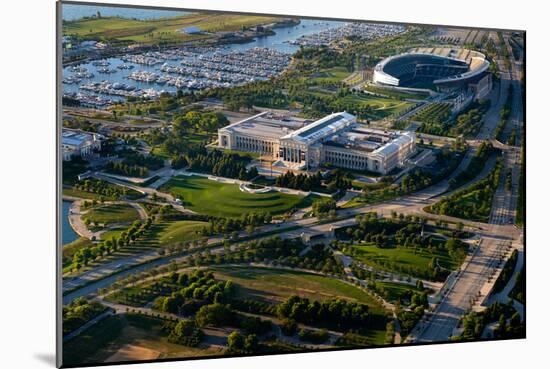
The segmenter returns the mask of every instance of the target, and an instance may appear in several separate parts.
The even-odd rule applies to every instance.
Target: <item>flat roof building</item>
[[[277,116],[269,112],[264,112],[220,129],[218,133],[218,144],[220,148],[259,153],[275,159],[276,164],[292,169],[312,169],[324,165],[332,165],[345,168],[370,171],[387,174],[397,166],[403,165],[404,161],[415,149],[416,135],[412,132],[393,132],[371,129],[357,122],[355,116],[346,112],[333,113],[314,122],[292,117]]]
[[[96,151],[101,149],[101,142],[102,136],[96,133],[82,131],[64,128],[62,131],[62,155],[64,161],[68,161],[77,156],[85,158],[91,156]]]

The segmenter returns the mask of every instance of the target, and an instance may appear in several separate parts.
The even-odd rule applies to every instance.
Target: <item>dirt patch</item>
[[[108,362],[132,361],[145,360],[151,360],[159,358],[161,352],[143,347],[130,344],[125,344],[115,353],[105,360]]]

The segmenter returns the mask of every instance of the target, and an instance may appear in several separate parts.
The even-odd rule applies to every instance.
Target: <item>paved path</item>
[[[120,226],[122,224],[112,224],[104,229],[93,231],[89,229],[82,218],[89,210],[82,210],[82,203],[87,200],[79,199],[72,202],[68,217],[69,218],[69,222],[73,230],[81,237],[93,240],[100,240],[101,234],[112,228]],[[101,206],[120,204],[126,204],[132,206],[137,212],[141,220],[145,220],[148,216],[145,210],[137,202],[131,201],[108,201],[98,205]]]
[[[68,217],[70,225],[75,232],[81,237],[89,239],[95,239],[99,238],[99,232],[94,232],[88,229],[88,228],[82,219],[82,216],[86,213],[82,211],[82,204],[84,200],[77,200],[73,201],[70,208]]]

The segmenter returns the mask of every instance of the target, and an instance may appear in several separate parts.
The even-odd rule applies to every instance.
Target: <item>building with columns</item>
[[[69,161],[76,157],[88,158],[101,149],[101,143],[103,136],[99,134],[91,132],[87,132],[73,129],[63,128],[62,133],[62,153],[63,161]]]
[[[357,122],[355,116],[346,112],[334,113],[318,120],[313,121],[277,116],[269,112],[264,112],[220,129],[218,133],[218,147],[225,149],[253,152],[272,158],[276,165],[298,170],[310,170],[326,165],[358,170],[365,170],[385,174],[404,163],[406,159],[415,149],[415,132],[384,131],[370,128]]]

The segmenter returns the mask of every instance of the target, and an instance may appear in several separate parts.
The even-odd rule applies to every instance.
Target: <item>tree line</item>
[[[337,298],[321,302],[317,301],[312,301],[307,298],[293,295],[277,307],[277,315],[282,319],[291,319],[297,322],[315,326],[336,327],[340,329],[354,329],[369,326],[371,322],[368,305]]]
[[[179,168],[187,166],[190,171],[195,172],[212,174],[212,175],[243,180],[250,180],[258,176],[257,168],[253,167],[247,170],[246,168],[251,158],[232,153],[224,153],[218,150],[207,151],[203,146],[191,149],[186,155],[179,156],[172,161],[172,168]]]

